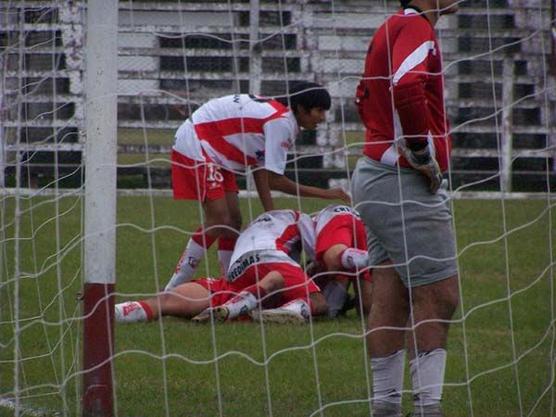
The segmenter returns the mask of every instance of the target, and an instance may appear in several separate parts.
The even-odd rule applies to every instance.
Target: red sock
[[[212,245],[217,238],[217,237],[210,236],[205,232],[203,227],[201,225],[194,233],[191,238],[191,239],[199,245],[207,249]]]
[[[238,237],[237,236],[232,238],[228,237],[220,237],[218,240],[218,250],[224,250],[233,251],[235,246],[236,240],[237,242]]]
[[[146,314],[147,318],[148,321],[152,320],[154,314],[150,306],[144,301],[138,301],[138,302],[144,310]]]

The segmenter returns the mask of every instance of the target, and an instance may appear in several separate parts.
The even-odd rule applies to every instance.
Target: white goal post
[[[83,382],[82,417],[110,417],[114,414],[113,395],[113,373],[112,360],[114,353],[114,300],[116,245],[116,182],[117,148],[117,84],[118,77],[117,60],[118,0],[89,1],[87,11],[86,61],[86,105],[85,196],[85,265],[83,299]]]

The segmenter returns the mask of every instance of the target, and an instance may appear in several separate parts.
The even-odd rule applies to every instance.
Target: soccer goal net
[[[344,313],[335,318],[313,317],[304,324],[277,324],[246,320],[200,324],[172,315],[134,324],[114,323],[114,303],[153,298],[165,289],[187,244],[207,217],[206,204],[172,198],[171,154],[177,128],[209,99],[235,94],[280,98],[298,82],[316,82],[326,87],[333,99],[325,121],[315,130],[302,130],[289,152],[285,175],[299,185],[349,190],[355,164],[361,156],[366,134],[354,101],[369,43],[376,30],[400,6],[397,0],[376,0],[80,1],[7,1],[0,2],[0,416],[374,416],[372,378],[367,347],[367,321],[353,285],[348,289]],[[443,393],[443,411],[450,416],[555,416],[556,352],[555,229],[556,83],[556,4],[547,0],[460,0],[458,14],[441,16],[435,29],[442,53],[446,111],[453,143],[451,164],[445,176],[456,237],[460,303],[450,325]],[[258,197],[255,173],[235,173],[243,228],[264,211]],[[273,192],[274,207],[315,214],[332,202],[298,194],[291,196]],[[232,249],[215,243],[197,265],[194,278],[221,277],[222,256]],[[403,391],[403,410],[411,410],[412,394],[409,373]]]

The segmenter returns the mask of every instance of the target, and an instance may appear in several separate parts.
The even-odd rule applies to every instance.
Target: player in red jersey
[[[360,297],[363,314],[367,315],[371,302],[370,286],[371,282],[371,274],[368,265],[368,257],[365,227],[356,211],[349,206],[341,205],[330,205],[319,212],[313,217],[316,238],[315,245],[316,270],[319,271],[315,277],[327,301],[329,318],[336,317],[344,307],[348,297],[347,291],[350,282],[355,282],[354,286]]]
[[[331,104],[330,94],[319,84],[305,82],[292,88],[288,96],[272,99],[243,94],[231,95],[211,100],[196,110],[178,129],[172,153],[172,178],[174,198],[196,200],[202,203],[204,214],[204,223],[191,237],[166,288],[168,290],[193,278],[197,265],[213,242],[218,238],[219,260],[222,270],[226,270],[241,224],[241,219],[235,174],[251,169],[259,197],[265,211],[274,209],[270,191],[275,190],[294,195],[349,201],[349,197],[341,188],[325,189],[298,184],[284,176],[287,153],[291,149],[300,129],[313,129],[325,120],[325,115]]]
[[[440,405],[446,360],[446,345],[449,323],[459,301],[459,293],[455,243],[447,192],[442,187],[442,172],[448,169],[451,144],[443,97],[444,82],[440,48],[433,28],[441,15],[456,12],[458,0],[401,0],[402,9],[390,18],[377,30],[368,49],[363,77],[357,89],[356,98],[361,118],[366,128],[365,156],[358,161],[352,180],[353,201],[367,227],[370,264],[373,268],[373,300],[368,322],[369,329],[368,346],[372,366],[374,416],[401,417],[401,399],[404,369],[404,346],[409,352],[411,377],[414,396],[414,416],[439,417],[443,415]],[[405,347],[405,327],[414,328]]]
[[[233,251],[230,268],[222,279],[202,279],[182,284],[168,292],[163,293],[152,299],[122,303],[116,306],[116,321],[123,322],[145,321],[164,315],[191,317],[199,314],[194,321],[209,321],[211,310],[217,319],[223,321],[247,314],[258,306],[273,307],[281,306],[281,310],[270,316],[271,321],[290,322],[305,322],[309,315],[323,314],[326,310],[326,303],[318,287],[307,276],[303,270],[291,256],[298,248],[300,244],[312,255],[311,251],[314,246],[314,229],[312,219],[307,215],[291,210],[274,210],[262,214],[252,221],[241,234]]]

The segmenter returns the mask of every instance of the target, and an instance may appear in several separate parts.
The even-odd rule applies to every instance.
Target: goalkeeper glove
[[[428,146],[426,146],[418,150],[412,150],[408,147],[403,139],[398,142],[398,150],[408,162],[410,166],[428,178],[429,182],[429,188],[431,193],[435,194],[441,186],[442,180],[442,174],[439,166],[436,160],[430,153]]]

